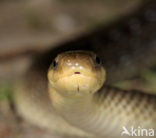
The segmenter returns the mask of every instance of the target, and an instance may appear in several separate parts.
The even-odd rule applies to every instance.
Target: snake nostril
[[[74,72],[74,74],[82,74],[79,72]]]

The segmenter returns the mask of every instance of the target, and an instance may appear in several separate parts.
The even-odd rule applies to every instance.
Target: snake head
[[[66,95],[74,95],[79,96],[96,92],[97,90],[101,88],[104,83],[106,74],[105,71],[104,67],[102,65],[100,58],[96,56],[97,55],[92,52],[86,51],[72,51],[68,52],[65,52],[57,56],[52,63],[49,69],[48,74],[49,85],[59,92]]]

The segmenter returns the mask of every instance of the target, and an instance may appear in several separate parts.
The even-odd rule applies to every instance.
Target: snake
[[[146,94],[146,93],[134,90],[123,90],[108,86],[108,84],[114,81],[123,80],[128,78],[142,69],[151,67],[156,62],[155,53],[155,24],[156,22],[153,17],[155,10],[155,1],[153,0],[150,4],[145,6],[137,11],[136,14],[132,15],[120,22],[110,26],[101,31],[96,31],[88,35],[70,43],[65,44],[60,47],[36,56],[27,71],[17,83],[15,86],[14,101],[16,108],[20,116],[33,124],[43,128],[49,129],[52,133],[56,133],[64,138],[73,137],[71,138],[106,137],[121,137],[121,132],[123,126],[129,129],[129,127],[155,128],[155,110],[156,108],[155,95]],[[68,50],[71,52],[66,52],[58,55],[51,64],[51,60],[59,53]],[[133,33],[135,25],[137,25],[137,31],[142,33],[134,34]],[[83,51],[71,51],[74,44],[76,49],[83,49]],[[92,52],[86,52],[85,49],[93,51],[99,55],[100,59]],[[64,72],[68,73],[67,75],[70,79],[65,78]],[[74,72],[75,71],[73,78],[69,76]],[[61,93],[64,88],[66,93]],[[80,71],[78,67],[82,68],[82,72]],[[73,66],[76,70],[71,70]],[[70,62],[66,59],[70,58]],[[148,12],[149,17],[146,16]],[[116,39],[117,36],[120,39]],[[49,69],[47,74],[48,67]]]
[[[138,91],[127,91],[103,85],[106,79],[106,71],[101,62],[100,58],[96,56],[93,52],[85,51],[69,51],[58,55],[52,63],[49,69],[48,74],[49,85],[48,87],[49,95],[44,93],[40,93],[40,89],[47,89],[45,88],[40,88],[43,86],[43,80],[41,80],[42,83],[37,85],[37,93],[32,93],[31,89],[26,93],[21,87],[19,90],[18,95],[16,95],[16,103],[21,114],[36,124],[37,124],[38,120],[42,118],[41,125],[49,128],[55,132],[61,131],[63,135],[83,137],[121,137],[121,131],[123,126],[127,128],[134,127],[141,127],[145,129],[156,129],[156,95],[149,94]],[[30,119],[35,112],[38,112],[34,119]],[[24,107],[31,107],[26,112]],[[29,85],[35,86],[32,82]],[[44,112],[40,110],[44,107]],[[32,104],[33,101],[36,104]]]

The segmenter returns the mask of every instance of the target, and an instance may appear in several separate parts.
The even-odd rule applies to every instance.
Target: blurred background
[[[42,52],[66,42],[71,40],[87,32],[89,32],[105,24],[109,24],[118,20],[122,17],[127,15],[137,9],[140,5],[144,3],[144,0],[134,0],[136,1],[128,0],[81,0],[77,1],[69,0],[0,0],[0,138],[39,138],[41,137],[48,138],[52,135],[45,130],[42,130],[31,125],[26,122],[20,120],[20,123],[17,122],[18,118],[10,108],[10,102],[7,101],[12,99],[11,95],[14,83],[14,81],[20,77],[25,71],[28,67],[32,59],[31,59],[34,54]],[[147,72],[145,77],[151,81],[149,84],[153,86],[151,86],[155,91],[155,75]],[[136,86],[136,82],[130,83],[125,82],[119,85],[129,87],[134,83]]]
[[[136,9],[143,1],[139,0],[132,1],[128,0],[117,0],[119,1],[111,0],[88,0],[84,1],[60,0],[1,0],[0,3],[0,59],[8,59],[9,64],[5,62],[1,62],[0,67],[0,78],[4,79],[17,77],[21,70],[25,69],[26,61],[24,61],[20,58],[16,58],[16,63],[18,59],[20,63],[15,65],[15,61],[11,58],[22,53],[28,57],[29,53],[34,52],[39,52],[47,49],[47,48],[56,46],[75,37],[79,36],[86,32],[90,31],[100,26],[100,25],[107,24],[114,21]]]

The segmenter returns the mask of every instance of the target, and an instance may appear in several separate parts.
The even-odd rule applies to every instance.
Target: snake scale
[[[106,29],[95,32],[70,43],[64,44],[60,47],[47,52],[35,57],[34,61],[31,66],[18,84],[15,93],[15,104],[20,115],[21,115],[26,119],[36,125],[49,129],[54,133],[59,133],[65,137],[116,137],[121,137],[121,131],[123,126],[128,128],[132,126],[137,127],[139,126],[145,128],[156,128],[156,95],[151,95],[136,91],[127,91],[121,90],[107,86],[102,86],[106,78],[106,85],[114,81],[126,79],[130,78],[142,69],[151,67],[156,61],[155,52],[156,54],[156,25],[155,27],[156,19],[155,17],[156,13],[156,2],[151,0],[147,5],[142,7],[134,14],[127,17],[127,19],[111,25]],[[65,80],[60,83],[59,87],[54,87],[52,84],[54,78],[50,76],[52,75],[50,72],[54,70],[56,72],[60,69],[60,73],[55,76],[64,73],[59,64],[67,63],[69,56],[72,65],[75,67],[76,77],[81,76],[79,79],[71,78],[71,82],[69,78],[64,84]],[[57,63],[53,63],[49,71],[49,87],[50,96],[49,98],[48,89],[47,71],[51,63],[51,60],[59,53],[66,50],[72,50],[81,49],[94,51],[101,57],[103,65],[100,64],[95,67],[97,63],[94,61],[101,62],[96,57],[94,53],[80,51],[74,52],[68,52],[57,57]],[[69,89],[65,88],[66,91],[60,93],[62,84],[70,85]],[[70,77],[71,70],[67,67],[64,71],[69,72],[68,77]],[[90,79],[86,79],[86,75],[91,75]],[[58,64],[58,67],[54,69],[52,66],[56,66]],[[79,68],[81,64],[82,69],[80,72]],[[137,34],[131,33],[137,30]],[[78,95],[72,94],[76,91]],[[86,74],[84,78],[82,73]],[[83,83],[83,89],[80,87]],[[60,90],[55,90],[56,88],[60,88]],[[91,89],[93,91],[87,91]]]

